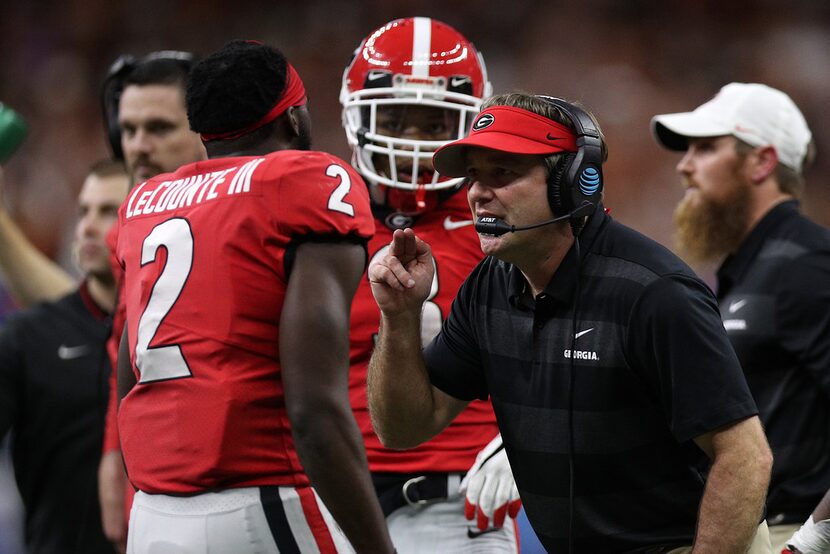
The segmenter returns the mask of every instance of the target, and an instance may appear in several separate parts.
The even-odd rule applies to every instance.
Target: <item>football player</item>
[[[348,330],[350,302],[366,264],[365,242],[374,231],[367,190],[354,170],[335,156],[308,150],[310,122],[303,82],[279,51],[253,41],[234,41],[194,66],[187,87],[188,120],[205,142],[209,160],[186,165],[136,186],[119,211],[116,257],[123,268],[127,324],[118,357],[118,425],[125,464],[132,484],[138,489],[131,512],[128,552],[135,554],[164,551],[235,552],[392,552],[392,544],[371,484],[359,432],[348,402]]]
[[[425,344],[437,333],[460,285],[482,256],[465,193],[463,180],[444,178],[433,170],[431,159],[436,148],[466,135],[483,99],[492,92],[483,58],[469,40],[449,25],[433,19],[418,17],[393,20],[372,32],[357,49],[344,73],[340,99],[343,106],[343,123],[353,154],[352,162],[369,185],[377,232],[369,245],[370,259],[385,254],[394,230],[409,227],[434,246],[436,274],[424,313],[422,337]],[[443,432],[425,444],[409,451],[396,451],[383,447],[373,430],[366,401],[367,369],[381,317],[365,275],[352,305],[351,320],[350,390],[352,407],[364,437],[370,470],[397,552],[518,552],[517,536],[514,519],[521,505],[489,402],[474,401]]]

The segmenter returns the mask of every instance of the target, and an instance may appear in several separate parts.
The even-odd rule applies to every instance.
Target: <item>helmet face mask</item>
[[[377,30],[360,44],[352,62],[345,70],[340,98],[343,108],[343,123],[349,143],[353,150],[353,162],[369,184],[422,193],[456,187],[463,179],[442,177],[433,170],[431,159],[435,150],[446,143],[466,136],[483,98],[491,92],[483,60],[472,44],[462,35],[446,24],[426,18],[409,18],[393,21]]]

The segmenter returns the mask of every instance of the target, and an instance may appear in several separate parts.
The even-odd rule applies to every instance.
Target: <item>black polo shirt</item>
[[[718,272],[718,296],[724,325],[742,365],[751,391],[756,401],[774,456],[774,463],[767,504],[769,524],[796,523],[805,520],[830,486],[830,232],[799,214],[797,201],[790,201],[777,205],[758,223],[736,253],[727,259]]]
[[[659,244],[614,221],[599,208],[581,234],[581,265],[572,247],[543,293],[534,299],[528,292],[525,279],[516,267],[488,256],[464,282],[441,332],[424,351],[432,383],[458,399],[491,398],[526,513],[542,543],[550,552],[567,552],[569,529],[569,379],[573,374],[574,552],[618,553],[650,545],[691,545],[705,480],[696,468],[704,466],[705,456],[690,439],[756,414],[756,409],[721,322],[713,295],[684,263]],[[574,326],[574,298],[579,298]]]
[[[112,547],[103,534],[98,500],[97,471],[101,455],[110,366],[104,347],[110,328],[107,316],[94,303],[84,288],[53,302],[42,304],[10,316],[0,330],[0,437],[12,430],[12,456],[16,480],[25,508],[25,540],[29,554],[113,553]]]

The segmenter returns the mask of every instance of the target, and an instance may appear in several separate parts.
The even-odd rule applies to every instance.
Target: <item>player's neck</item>
[[[209,158],[213,159],[216,158],[246,156],[262,156],[276,151],[288,149],[292,147],[290,143],[285,141],[279,140],[275,135],[265,140],[252,140],[253,136],[247,135],[234,140],[222,141],[213,141],[206,143],[206,148]]]
[[[114,283],[106,283],[94,276],[89,275],[86,282],[89,294],[93,301],[104,311],[108,313],[113,313],[115,307],[116,295],[116,287]]]

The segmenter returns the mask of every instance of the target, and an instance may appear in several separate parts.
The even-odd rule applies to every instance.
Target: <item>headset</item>
[[[101,102],[105,129],[108,142],[115,160],[124,160],[121,144],[121,131],[118,119],[118,108],[125,80],[135,69],[143,64],[158,60],[167,60],[179,63],[187,74],[197,60],[194,54],[184,51],[165,50],[151,53],[140,59],[128,54],[121,55],[111,65],[102,84],[101,93]]]
[[[548,178],[548,199],[554,215],[559,216],[573,213],[587,203],[594,207],[598,204],[603,188],[602,164],[603,160],[601,135],[593,120],[584,110],[562,99],[544,95],[536,95],[537,98],[557,108],[567,116],[573,125],[576,135],[577,153],[565,153],[563,159]]]
[[[562,99],[538,94],[537,98],[558,109],[572,122],[576,135],[577,153],[563,153],[563,158],[549,175],[547,182],[547,198],[555,218],[543,222],[522,226],[509,225],[502,220],[492,217],[483,217],[476,220],[475,227],[478,232],[498,236],[506,233],[532,229],[569,219],[575,236],[581,231],[585,217],[593,213],[599,203],[603,187],[602,165],[603,160],[601,135],[592,118],[582,109]]]

